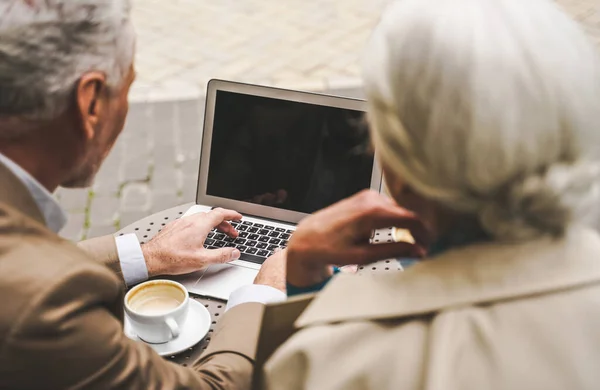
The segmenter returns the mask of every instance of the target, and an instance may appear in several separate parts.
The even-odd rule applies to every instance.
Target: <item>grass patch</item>
[[[91,225],[91,207],[93,200],[95,196],[95,192],[91,189],[89,190],[88,191],[88,196],[85,209],[85,213],[83,230],[81,239],[83,240],[87,239],[88,232]]]

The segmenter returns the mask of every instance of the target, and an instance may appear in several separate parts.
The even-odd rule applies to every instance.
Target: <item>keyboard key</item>
[[[275,232],[271,232],[269,235],[269,237],[271,237],[275,238],[279,237],[279,233],[274,231]]]
[[[224,247],[226,243],[222,241],[216,241],[214,244],[215,247]]]
[[[246,238],[248,237],[249,233],[247,232],[243,232],[245,231],[239,233],[239,237]]]
[[[279,247],[276,245],[271,245],[266,248],[270,251],[273,251]]]
[[[218,247],[214,246],[207,246],[206,249],[220,249]]]
[[[245,244],[246,240],[246,239],[238,237],[234,242],[237,244],[243,244],[241,245]]]
[[[263,249],[267,248],[268,244],[264,242],[259,242],[256,246],[256,248]]]
[[[213,245],[215,241],[215,240],[208,238],[207,238],[204,243],[206,245]]]
[[[256,224],[255,222],[254,226],[259,228],[263,228],[265,226],[262,224]]]
[[[251,240],[258,240],[260,236],[257,234],[251,234],[247,237]]]
[[[236,239],[228,236],[223,240],[226,242],[232,242]]]
[[[237,222],[231,221],[230,224],[234,227],[236,227],[240,224]]]
[[[224,248],[225,247],[232,247],[232,248],[236,246],[236,245],[238,245],[233,242],[225,242]]]
[[[242,221],[242,224],[247,225],[251,225],[249,226],[253,225],[251,222],[247,221]]]
[[[269,237],[267,236],[260,236],[258,240],[258,241],[263,242],[269,242]]]
[[[292,230],[286,230],[286,233],[288,234],[292,234],[295,232]]]
[[[276,238],[271,238],[269,241],[270,245],[271,244],[277,245],[280,244],[281,240]]]
[[[258,256],[263,256],[267,257],[269,254],[269,252],[265,250],[259,250],[257,253]]]
[[[270,230],[274,230],[274,227],[270,226],[268,226],[268,225],[263,228]]]
[[[245,231],[248,229],[248,226],[244,225],[237,225],[239,226],[235,229],[240,232]]]
[[[236,244],[235,248],[236,247],[241,252],[245,251],[247,247],[243,245],[239,244]]]
[[[286,229],[280,228],[276,228],[275,231],[280,232],[286,232]]]
[[[213,238],[215,234],[212,232],[210,232],[207,236],[207,238]]]
[[[257,243],[256,241],[248,240],[247,240],[245,244],[246,245],[250,247],[255,247]]]
[[[252,254],[256,254],[258,250],[258,248],[247,248],[245,252],[245,253]]]
[[[280,236],[281,239],[288,240],[290,236],[290,234],[282,233]]]
[[[215,234],[214,238],[218,240],[221,240],[225,238],[226,237],[225,234],[219,233],[217,234]]]
[[[265,229],[260,229],[258,232],[258,234],[265,235],[269,234],[269,230]]]
[[[259,256],[253,254],[249,254],[244,252],[242,252],[240,258],[242,260],[259,264],[261,264],[265,261],[265,257]]]
[[[250,227],[248,230],[248,232],[253,233],[257,233],[259,229],[256,227]]]

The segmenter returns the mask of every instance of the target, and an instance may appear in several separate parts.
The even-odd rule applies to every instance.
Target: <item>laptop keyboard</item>
[[[209,233],[205,242],[204,247],[208,249],[217,249],[223,247],[234,247],[241,251],[241,255],[240,260],[261,264],[278,248],[286,248],[288,241],[294,230],[290,230],[247,221],[232,221],[231,223],[239,233],[239,237],[234,239],[214,229]]]

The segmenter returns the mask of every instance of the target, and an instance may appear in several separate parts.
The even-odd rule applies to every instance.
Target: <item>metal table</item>
[[[139,240],[142,244],[148,241],[161,230],[168,223],[181,217],[194,203],[188,203],[183,205],[168,209],[154,214],[129,225],[114,234],[121,235],[131,233],[135,233]],[[226,301],[208,297],[196,295],[191,293],[190,296],[194,299],[204,304],[211,314],[212,322],[209,332],[205,338],[195,346],[179,354],[167,357],[175,362],[184,366],[196,360],[206,348],[211,339],[215,327],[219,319],[223,315],[226,305]],[[394,260],[386,260],[381,262],[359,267],[358,274],[366,272],[372,273],[387,272],[402,270],[401,265]],[[391,229],[377,231],[373,239],[376,242],[392,242],[392,234]]]

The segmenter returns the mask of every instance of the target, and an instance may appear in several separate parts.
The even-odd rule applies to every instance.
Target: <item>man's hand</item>
[[[240,258],[240,251],[234,248],[206,249],[202,246],[208,234],[215,227],[221,232],[226,234],[230,237],[237,237],[238,233],[228,221],[241,219],[242,215],[237,212],[220,208],[216,208],[207,213],[199,213],[182,218],[172,222],[165,226],[162,231],[146,244],[142,248],[148,269],[149,276],[183,274],[193,272],[206,267],[211,264],[224,263]]]
[[[278,250],[271,256],[265,260],[261,267],[259,272],[254,280],[254,284],[267,285],[275,288],[285,293],[286,291],[286,264],[287,250]]]
[[[425,249],[429,236],[428,231],[420,219],[411,212],[400,207],[391,200],[373,191],[364,191],[352,197],[339,202],[308,217],[299,224],[288,245],[287,262],[287,281],[295,286],[304,287],[321,282],[332,273],[330,265],[364,264],[399,256],[414,257],[421,257],[425,255]],[[409,230],[415,239],[415,244],[403,242],[379,244],[370,244],[369,240],[373,230],[393,226]]]

